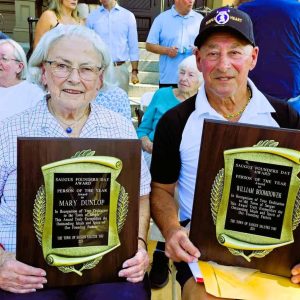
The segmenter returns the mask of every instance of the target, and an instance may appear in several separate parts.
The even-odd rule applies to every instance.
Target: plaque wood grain
[[[137,250],[137,242],[139,217],[139,194],[141,150],[140,140],[113,139],[86,139],[52,138],[18,138],[17,193],[17,259],[30,265],[43,268],[47,273],[48,287],[70,286],[105,282],[124,281],[124,279],[117,277],[118,272],[121,268],[123,262],[127,259],[134,256]],[[33,205],[36,194],[40,186],[44,184],[41,166],[45,165],[49,163],[69,158],[77,152],[78,151],[90,149],[96,151],[95,155],[100,156],[113,156],[122,160],[123,164],[123,168],[117,180],[125,189],[129,196],[129,203],[127,219],[124,226],[119,235],[121,245],[110,253],[106,254],[95,268],[83,271],[83,276],[81,277],[74,273],[63,273],[56,268],[47,265],[43,257],[42,248],[39,244],[34,231],[33,222]]]
[[[262,272],[289,277],[291,267],[300,262],[300,226],[293,232],[294,238],[294,243],[282,247],[276,248],[269,254],[263,258],[252,258],[251,262],[247,262],[243,257],[232,255],[226,247],[220,245],[217,240],[215,227],[212,216],[210,205],[210,196],[211,190],[215,177],[220,169],[224,167],[224,158],[223,154],[224,150],[246,147],[251,147],[261,140],[274,140],[279,142],[279,147],[289,148],[300,151],[300,131],[296,130],[237,124],[226,122],[205,120],[204,124],[201,147],[195,191],[191,225],[190,237],[193,243],[200,249],[201,255],[201,260],[208,261],[214,261],[220,264],[239,266],[258,269]]]

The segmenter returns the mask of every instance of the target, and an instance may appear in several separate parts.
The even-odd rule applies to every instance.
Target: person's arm
[[[45,279],[46,273],[43,269],[33,267],[20,262],[16,260],[14,254],[0,249],[0,289],[14,293],[25,293],[34,292],[38,289],[42,289],[44,284],[48,281]]]
[[[153,144],[149,137],[149,136],[153,131],[153,125],[156,108],[158,96],[157,97],[158,93],[157,91],[154,95],[143,116],[141,124],[138,127],[136,131],[139,138],[142,142],[142,149],[147,152],[151,154],[152,152]]]
[[[133,14],[131,12],[128,18],[128,43],[129,55],[132,69],[131,72],[131,81],[134,85],[135,84],[139,83],[138,72],[139,55],[138,38],[137,27],[136,20]]]
[[[141,139],[142,145],[142,149],[150,154],[152,153],[153,148],[153,144],[149,138],[148,136],[143,136]]]
[[[149,265],[149,257],[147,252],[147,248],[146,244],[150,218],[149,195],[145,195],[140,197],[139,223],[138,244],[138,251],[134,257],[125,261],[122,266],[123,268],[119,273],[119,277],[126,277],[127,281],[135,283],[143,280],[146,271]]]
[[[14,254],[5,250],[5,245],[0,244],[0,289],[14,293],[26,293],[35,291],[37,289],[43,288],[43,284],[47,282],[45,277],[46,273],[44,270],[26,265],[16,260]],[[0,206],[4,198],[4,192],[9,173],[7,165],[8,152],[12,150],[8,143],[9,137],[7,133],[7,127],[5,127],[5,122],[1,123],[0,130],[0,200]],[[4,238],[0,236],[0,243]],[[0,222],[0,227],[2,226],[2,222]]]
[[[139,201],[139,219],[138,242],[138,247],[137,252],[134,257],[127,260],[122,265],[123,269],[119,273],[119,277],[126,277],[127,281],[134,282],[138,282],[142,280],[147,269],[149,265],[149,257],[147,251],[147,238],[149,226],[150,216],[149,198],[150,186],[151,177],[146,163],[142,154],[141,156],[140,194]],[[137,137],[133,126],[131,122],[132,132],[132,137],[138,138]]]
[[[178,53],[178,48],[175,46],[170,47],[162,46],[157,44],[153,44],[148,42],[146,42],[146,49],[147,51],[155,53],[155,54],[166,55],[170,57],[176,57]]]
[[[48,31],[56,25],[57,21],[57,19],[54,12],[50,10],[48,10],[44,12],[39,19],[38,23],[37,21],[34,37],[34,40],[33,47],[34,49],[37,45],[42,36]]]
[[[162,33],[166,28],[167,23],[165,23],[163,15],[162,14],[157,17],[154,20],[151,26],[146,42],[146,49],[147,51],[162,55],[166,55],[170,57],[174,57],[177,55],[178,51],[176,45],[173,46],[169,44],[167,45],[162,45],[161,37]]]
[[[177,206],[174,198],[174,194],[176,183],[170,184],[163,184],[155,182],[152,182],[151,203],[151,214],[155,222],[160,229],[166,241],[165,252],[167,257],[171,258],[174,261],[181,261],[190,262],[197,261],[200,256],[200,252],[192,243],[189,239],[188,233],[184,228],[180,226],[178,219]]]
[[[139,61],[131,61],[131,68],[132,66],[131,73],[131,81],[134,85],[135,84],[139,83],[138,72],[138,65]]]
[[[166,255],[175,261],[183,261],[188,262],[195,261],[200,256],[200,252],[189,240],[187,231],[181,227],[178,220],[177,205],[174,198],[175,187],[179,178],[181,166],[180,147],[182,133],[187,119],[183,119],[175,107],[164,114],[161,118],[157,125],[154,138],[151,168],[152,181],[150,203],[151,215],[161,231],[166,241]]]

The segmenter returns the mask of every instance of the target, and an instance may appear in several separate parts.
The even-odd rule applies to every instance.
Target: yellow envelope
[[[289,278],[282,277],[259,272],[258,270],[238,267],[230,267],[217,264],[213,262],[205,262],[199,261],[199,266],[203,275],[206,292],[215,296],[232,299],[255,300],[300,300],[300,285],[292,283]]]

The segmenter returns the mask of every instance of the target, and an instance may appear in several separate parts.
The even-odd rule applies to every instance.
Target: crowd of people
[[[146,50],[160,55],[159,64],[159,89],[155,92],[138,128],[133,126],[128,95],[129,80],[134,84],[139,83],[138,72],[139,58],[137,24],[133,13],[119,5],[116,0],[101,0],[101,6],[91,13],[84,22],[78,15],[77,0],[52,0],[48,8],[41,16],[36,27],[33,52],[28,63],[23,47],[4,33],[0,38],[0,282],[0,299],[7,300],[47,299],[52,300],[83,299],[151,299],[151,288],[162,288],[168,281],[168,258],[176,262],[177,279],[181,286],[182,299],[219,299],[207,293],[203,284],[195,282],[187,263],[197,261],[201,255],[201,249],[196,248],[189,238],[188,225],[191,219],[204,119],[210,119],[238,123],[300,129],[300,25],[300,2],[296,0],[267,0],[235,1],[235,7],[219,7],[204,17],[193,10],[195,0],[175,0],[172,8],[157,16],[152,25],[146,43]],[[17,137],[111,138],[124,139],[140,139],[142,147],[140,182],[138,244],[135,255],[124,262],[118,274],[125,281],[87,285],[72,289],[62,288],[48,289],[46,271],[16,260]],[[158,243],[154,253],[149,286],[147,240],[150,218],[154,220],[167,243]],[[291,268],[291,282],[300,284],[300,264]],[[175,189],[179,193],[175,200]],[[278,44],[272,45],[274,38]]]

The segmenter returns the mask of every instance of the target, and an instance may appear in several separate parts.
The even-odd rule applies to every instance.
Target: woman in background
[[[78,16],[77,5],[79,0],[52,0],[47,10],[43,12],[36,26],[34,41],[33,47],[35,48],[40,39],[44,33],[61,24],[66,25],[84,25],[84,21]]]
[[[31,83],[26,80],[27,67],[26,56],[22,47],[16,42],[10,39],[2,39],[0,42],[0,111],[0,121],[35,105],[39,101],[43,98],[44,92],[38,85]]]
[[[193,55],[183,60],[178,67],[178,87],[176,88],[169,87],[159,88],[154,95],[143,117],[142,121],[137,130],[137,134],[142,143],[142,147],[144,151],[144,155],[148,165],[150,167],[151,156],[154,136],[156,126],[159,120],[165,112],[182,102],[196,94],[203,80],[202,73],[197,68],[195,56]]]

